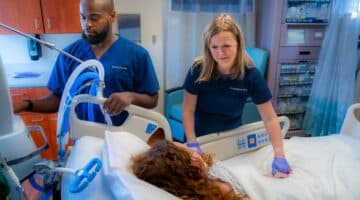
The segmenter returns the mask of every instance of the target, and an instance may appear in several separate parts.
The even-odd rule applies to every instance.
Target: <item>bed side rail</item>
[[[103,138],[105,130],[114,131],[125,131],[130,132],[136,135],[146,142],[156,132],[160,129],[162,129],[164,133],[166,139],[172,140],[170,128],[168,123],[164,116],[159,113],[158,112],[133,105],[126,107],[125,110],[129,112],[129,116],[121,126],[112,126],[104,124],[93,122],[81,120],[78,118],[75,112],[75,109],[78,104],[84,102],[88,102],[101,105],[105,102],[105,98],[96,97],[88,95],[79,95],[75,96],[71,105],[70,123],[71,133],[72,138],[78,138],[85,135],[89,136],[93,136]]]
[[[217,159],[222,160],[227,159],[239,154],[255,150],[260,148],[266,145],[271,144],[266,130],[263,122],[259,121],[241,126],[235,129],[223,132],[215,133],[197,138],[201,145],[201,149],[206,152],[215,153]],[[278,117],[281,125],[281,133],[284,138],[290,126],[290,121],[286,116]]]
[[[355,137],[360,138],[360,103],[356,103],[356,104],[351,105],[348,109],[342,126],[340,132],[340,134],[351,136]]]

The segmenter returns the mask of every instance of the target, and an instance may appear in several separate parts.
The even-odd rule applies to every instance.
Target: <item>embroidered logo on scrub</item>
[[[112,66],[112,69],[125,70],[126,72],[127,68],[126,67],[120,66]]]
[[[241,92],[247,92],[247,88],[239,88],[233,87],[229,87],[229,89],[234,91]]]

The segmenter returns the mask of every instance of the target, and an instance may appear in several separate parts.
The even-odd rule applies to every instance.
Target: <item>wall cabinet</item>
[[[29,33],[44,33],[42,18],[40,3],[40,0],[2,0],[0,8],[0,22],[15,28],[21,31]],[[1,28],[0,28],[0,33],[13,33]]]
[[[43,16],[44,30],[45,33],[74,33],[81,32],[80,18],[79,9],[79,0],[41,0],[41,4]]]
[[[292,62],[294,63],[281,63],[279,67],[280,68],[279,75],[277,92],[276,107],[276,111],[278,115],[285,115],[289,117],[290,121],[290,130],[298,130],[302,129],[303,119],[306,110],[307,102],[309,97],[316,68],[317,63],[308,62],[302,63]]]
[[[41,157],[51,160],[57,160],[57,152],[56,129],[57,113],[51,114],[34,113],[28,112],[24,112],[19,114],[24,121],[25,125],[30,126],[36,125],[37,126],[41,126],[48,140],[49,148],[41,154]],[[10,94],[13,102],[15,102],[27,99],[38,99],[48,95],[50,92],[45,88],[23,88],[19,89],[11,89]],[[35,143],[38,147],[43,145],[44,143],[39,132],[37,131],[31,131],[30,134]]]
[[[79,0],[2,0],[0,8],[0,22],[15,28],[23,32],[31,34],[54,33],[74,33],[81,32],[79,9]],[[0,33],[13,33],[0,27]]]
[[[257,46],[269,50],[270,54],[269,64],[267,74],[268,85],[273,95],[273,103],[278,115],[286,115],[291,121],[290,129],[291,131],[289,135],[294,135],[303,134],[302,126],[307,104],[311,90],[323,39],[324,38],[326,25],[328,23],[329,11],[331,7],[331,0],[259,0],[259,4],[257,14]]]

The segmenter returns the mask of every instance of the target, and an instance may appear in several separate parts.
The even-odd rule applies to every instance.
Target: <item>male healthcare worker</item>
[[[105,71],[105,81],[104,96],[108,97],[103,106],[104,110],[112,116],[113,125],[120,125],[126,117],[126,113],[120,113],[128,104],[133,104],[147,108],[153,108],[157,105],[159,85],[150,56],[146,50],[140,46],[131,42],[126,39],[114,34],[112,28],[112,24],[115,20],[117,16],[114,7],[113,0],[80,0],[80,17],[82,29],[82,38],[65,48],[66,51],[82,60],[97,59],[104,65]],[[60,54],[55,64],[47,86],[52,93],[48,96],[39,100],[27,100],[13,105],[15,112],[27,111],[48,113],[58,111],[61,96],[67,80],[79,63],[72,59]],[[85,120],[88,118],[86,106],[82,105],[77,111],[78,117]],[[100,122],[105,122],[99,108],[96,106],[95,115],[95,121]]]

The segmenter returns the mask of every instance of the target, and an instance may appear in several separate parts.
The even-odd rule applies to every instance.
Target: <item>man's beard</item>
[[[96,34],[95,36],[89,37],[84,33],[84,30],[82,33],[82,38],[87,42],[90,44],[94,45],[97,44],[104,42],[107,36],[109,29],[109,25],[108,23],[101,33]]]

